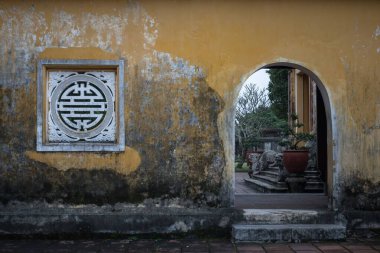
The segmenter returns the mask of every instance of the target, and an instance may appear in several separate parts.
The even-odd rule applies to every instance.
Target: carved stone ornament
[[[40,78],[45,77],[45,81],[39,79],[38,124],[37,134],[38,132],[37,151],[119,151],[124,149],[124,127],[122,110],[118,109],[123,107],[122,84],[122,62],[104,61],[68,61],[63,62],[69,65],[71,69],[57,67],[54,65],[62,66],[62,62],[44,62],[40,62],[39,71],[46,71],[41,74]],[[115,68],[110,68],[110,65],[104,65],[103,69],[101,68],[102,64],[115,64]],[[92,64],[96,64],[96,69],[91,67]]]

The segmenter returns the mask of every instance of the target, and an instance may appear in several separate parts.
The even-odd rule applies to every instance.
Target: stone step
[[[239,222],[239,224],[244,224],[259,225],[268,224],[272,225],[279,224],[330,224],[334,223],[334,213],[330,211],[324,210],[317,211],[313,210],[305,210],[283,209],[243,209],[243,221]]]
[[[269,176],[276,177],[279,175],[279,172],[263,170],[263,171],[260,172],[260,174]]]
[[[288,188],[286,187],[281,187],[275,186],[271,184],[255,179],[248,178],[244,178],[245,182],[251,187],[260,192],[268,192],[275,193],[288,192]]]
[[[305,186],[305,192],[312,193],[323,193],[325,189],[324,190],[325,186],[323,182],[318,182],[308,181]]]
[[[324,186],[324,183],[319,181],[307,181],[308,184],[316,186]]]
[[[271,184],[275,186],[287,188],[287,184],[284,182],[278,182],[278,181],[277,177],[271,176],[269,176],[258,174],[254,175],[253,174],[252,178],[255,179],[266,182],[267,183]]]
[[[232,235],[234,240],[237,241],[264,242],[304,242],[309,241],[342,240],[346,239],[346,227],[342,225],[332,224],[286,224],[268,225],[234,224],[232,227]]]
[[[279,170],[279,167],[276,165],[269,165],[268,168],[273,169]]]
[[[311,176],[305,175],[304,177],[308,180],[321,182],[321,180],[319,176]]]
[[[278,172],[280,171],[278,167],[273,167],[275,168],[269,167],[264,170],[261,171],[268,171],[280,173]]]
[[[320,173],[315,171],[305,171],[304,175],[307,176],[313,176],[320,177]]]
[[[304,175],[315,175],[319,176],[320,174],[320,172],[316,171],[309,171],[311,170],[303,172],[306,174]]]

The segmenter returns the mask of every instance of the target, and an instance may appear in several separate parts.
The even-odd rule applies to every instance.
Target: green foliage
[[[314,140],[315,136],[313,134],[301,132],[297,132],[297,129],[302,127],[304,125],[303,124],[299,122],[298,116],[292,113],[291,118],[291,123],[285,133],[286,136],[285,136],[284,140],[279,143],[279,145],[284,146],[291,150],[297,150],[301,148],[299,145],[304,142],[306,142]]]
[[[244,161],[242,157],[241,156],[237,156],[235,160],[235,169],[241,169],[243,165]]]
[[[270,81],[268,85],[268,96],[271,103],[271,108],[275,115],[280,119],[287,120],[288,108],[288,77],[289,69],[270,69],[266,71],[269,75]]]
[[[238,101],[235,120],[235,135],[237,142],[236,149],[241,151],[241,155],[244,156],[246,150],[259,145],[258,137],[260,137],[260,133],[263,128],[277,128],[286,129],[287,125],[287,122],[278,118],[271,109],[269,101],[265,89],[259,90],[255,84],[249,83],[244,89]]]
[[[235,172],[247,172],[249,171],[249,167],[247,163],[243,163],[241,164],[235,163]]]

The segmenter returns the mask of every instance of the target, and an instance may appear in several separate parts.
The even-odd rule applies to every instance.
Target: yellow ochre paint
[[[136,76],[144,59],[149,61],[154,52],[164,52],[173,58],[181,58],[204,71],[208,85],[224,99],[224,111],[219,114],[218,124],[220,137],[223,141],[226,157],[232,157],[232,149],[226,124],[230,119],[229,111],[233,109],[241,85],[252,72],[268,63],[288,61],[302,65],[315,73],[322,81],[327,90],[332,108],[334,139],[337,148],[334,154],[334,163],[340,166],[344,175],[359,174],[374,181],[380,181],[380,127],[378,107],[380,103],[380,34],[380,1],[321,2],[317,1],[200,1],[159,1],[147,0],[126,2],[122,1],[1,1],[1,8],[6,18],[0,20],[0,27],[5,27],[11,18],[28,21],[13,29],[13,37],[23,33],[31,41],[26,49],[32,51],[38,46],[46,49],[37,57],[49,59],[65,58],[80,59],[127,59],[126,79],[130,85],[141,85]],[[73,158],[80,154],[36,154],[30,149],[28,156],[39,161],[48,163],[55,167],[64,168],[62,158],[73,166],[87,168],[100,167],[89,160],[97,154],[82,154],[85,163]],[[130,157],[126,154],[111,154],[104,160],[118,168],[136,168],[141,161]],[[14,57],[13,46],[6,39],[2,42],[5,53],[9,50],[11,54],[5,54],[1,64],[6,64],[8,57]],[[227,166],[232,168],[232,160],[227,158]],[[65,21],[57,24],[57,17]],[[27,26],[28,22],[33,23],[33,27]]]
[[[127,175],[136,170],[141,163],[141,159],[137,151],[130,148],[126,148],[125,152],[119,153],[109,153],[105,154],[89,153],[77,153],[73,152],[67,153],[44,153],[32,151],[27,151],[26,154],[29,158],[46,164],[52,167],[56,168],[60,170],[67,170],[71,168],[90,169],[112,169],[121,174]]]

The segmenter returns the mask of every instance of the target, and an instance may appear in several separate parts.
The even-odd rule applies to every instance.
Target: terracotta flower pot
[[[290,173],[303,173],[305,170],[307,166],[308,162],[308,157],[309,151],[307,150],[287,150],[283,152],[283,164],[286,170]]]

